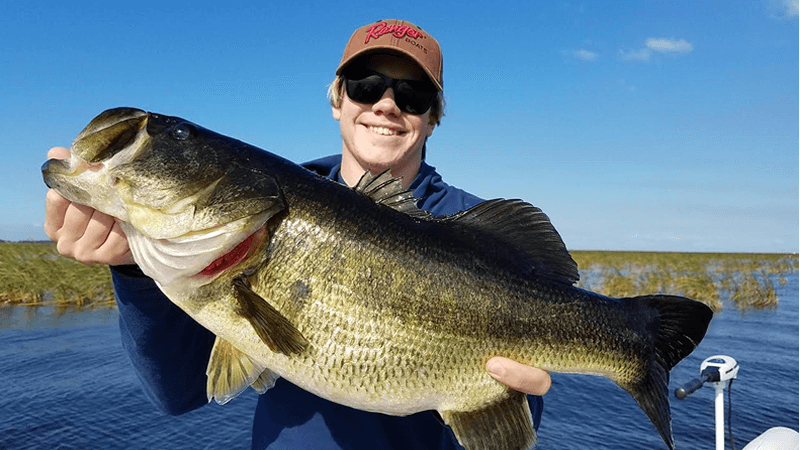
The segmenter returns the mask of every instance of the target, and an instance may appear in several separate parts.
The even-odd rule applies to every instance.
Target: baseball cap
[[[419,27],[409,22],[392,19],[384,20],[363,26],[355,31],[350,38],[344,50],[342,59],[335,73],[340,75],[344,67],[356,57],[377,51],[388,50],[408,56],[421,66],[439,90],[443,90],[443,69],[441,49],[437,41]]]

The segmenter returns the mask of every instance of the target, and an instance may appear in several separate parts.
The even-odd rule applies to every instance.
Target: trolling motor
[[[715,420],[716,442],[716,450],[724,450],[724,392],[726,381],[729,385],[736,377],[738,373],[739,367],[738,363],[731,357],[723,355],[716,355],[708,358],[702,363],[700,369],[701,373],[700,378],[692,380],[675,390],[675,396],[681,401],[702,387],[707,382],[711,383],[715,389]]]
[[[684,399],[702,387],[704,383],[709,382],[722,384],[724,389],[724,382],[736,378],[739,368],[738,363],[731,357],[722,355],[718,355],[707,358],[701,365],[701,379],[695,379],[688,382],[682,386],[677,388],[674,393],[677,398],[682,400]],[[719,387],[715,383],[715,388]]]

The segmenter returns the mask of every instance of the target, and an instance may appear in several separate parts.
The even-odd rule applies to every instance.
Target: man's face
[[[405,172],[410,175],[409,165],[417,165],[412,172],[415,176],[421,158],[422,148],[426,138],[432,134],[435,125],[430,124],[430,113],[415,115],[403,111],[395,104],[393,88],[388,88],[381,98],[374,104],[364,104],[353,101],[344,93],[340,106],[332,108],[333,116],[339,122],[343,143],[343,161],[348,158],[355,160],[363,171],[369,171],[375,174],[392,167],[394,173]],[[419,80],[427,80],[426,76],[420,67],[411,61],[397,56],[385,54],[377,54],[355,63],[362,64],[365,69],[371,70],[396,79]]]

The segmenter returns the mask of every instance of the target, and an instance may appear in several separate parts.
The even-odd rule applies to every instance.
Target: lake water
[[[148,402],[120,343],[115,311],[61,312],[44,308],[0,308],[0,449],[141,449],[248,449],[256,395],[251,390],[224,406],[212,404],[178,418],[161,414]],[[734,357],[742,367],[732,387],[733,433],[738,449],[773,425],[798,429],[799,382],[798,363],[798,273],[787,274],[788,284],[777,287],[780,305],[776,311],[759,311],[742,314],[730,307],[714,318],[707,336],[696,351],[672,371],[671,392],[679,385],[698,376],[700,363],[710,355],[725,354]],[[609,381],[596,377],[553,374],[553,388],[547,395],[538,448],[544,450],[666,448],[654,428],[633,400]],[[707,386],[682,402],[671,396],[674,435],[678,449],[714,449],[713,387]]]

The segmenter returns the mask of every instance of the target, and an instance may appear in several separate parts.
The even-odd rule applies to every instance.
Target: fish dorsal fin
[[[236,348],[227,341],[217,336],[214,344],[206,371],[207,377],[207,394],[209,402],[213,399],[221,406],[237,396],[250,385],[260,393],[265,392],[268,387],[264,372],[273,373]]]
[[[578,268],[558,233],[552,225],[549,219],[540,209],[521,200],[497,199],[486,201],[468,210],[447,217],[435,217],[417,207],[417,201],[412,192],[402,187],[402,179],[391,176],[391,171],[387,169],[374,177],[366,171],[353,189],[357,192],[368,197],[377,203],[387,206],[420,220],[455,223],[491,235],[500,240],[518,247],[528,254],[528,261],[537,275],[560,283],[572,285],[579,280]]]
[[[473,450],[529,450],[534,448],[537,440],[536,432],[533,427],[531,414],[525,394],[509,389],[504,397],[479,409],[471,411],[439,411],[446,424],[450,426],[459,442],[463,447]]]
[[[452,222],[493,235],[494,237],[519,248],[526,252],[537,276],[541,276],[554,281],[571,285],[579,280],[578,268],[568,251],[560,236],[546,215],[538,208],[521,200],[494,199],[486,201],[466,211],[441,219],[448,222]]]
[[[392,176],[390,169],[387,169],[373,177],[370,172],[365,172],[353,188],[357,192],[370,198],[376,203],[384,205],[413,217],[423,219],[432,218],[428,212],[421,210],[417,207],[417,198],[414,197],[412,191],[405,189],[402,185],[402,179]]]

